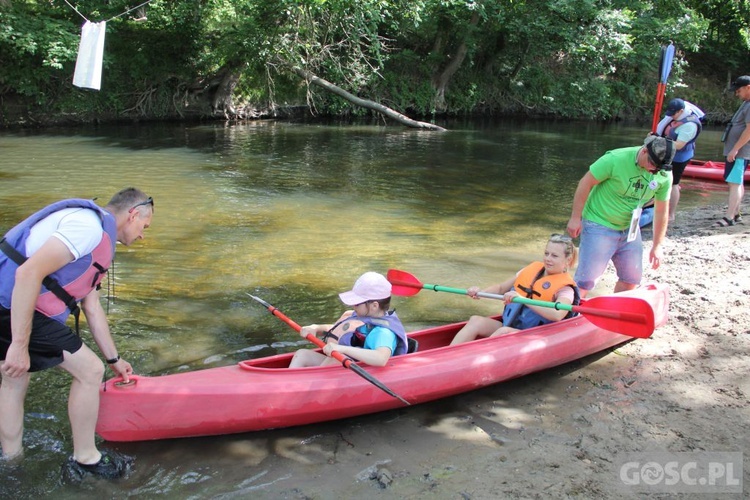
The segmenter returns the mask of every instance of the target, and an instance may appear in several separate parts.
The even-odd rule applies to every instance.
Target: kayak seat
[[[418,341],[415,339],[411,338],[407,338],[408,344],[407,350],[407,354],[410,353],[417,352],[418,350]]]

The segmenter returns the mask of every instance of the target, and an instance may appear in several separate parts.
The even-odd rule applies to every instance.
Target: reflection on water
[[[464,288],[501,281],[540,254],[547,234],[564,230],[576,184],[590,163],[608,149],[639,143],[645,131],[637,127],[514,122],[453,124],[449,133],[414,131],[399,127],[319,125],[265,122],[231,126],[148,125],[1,134],[0,139],[0,233],[47,203],[66,197],[97,198],[102,205],[120,188],[134,184],[155,198],[155,217],[144,241],[118,249],[115,271],[109,285],[115,296],[107,307],[121,355],[131,361],[138,373],[151,375],[223,364],[298,348],[306,343],[247,297],[247,292],[259,295],[303,325],[335,318],[343,311],[336,294],[347,289],[363,271],[396,268],[411,272],[424,282]],[[27,403],[27,461],[23,480],[12,470],[0,482],[23,497],[54,490],[53,475],[70,449],[65,408],[68,379],[54,372],[35,376]],[[215,467],[195,468],[188,456],[202,453],[206,440],[182,440],[173,457],[161,457],[168,465],[131,479],[125,491],[181,493],[182,486],[208,482],[216,473]],[[494,312],[498,304],[425,291],[414,297],[393,300],[408,329]],[[702,192],[683,190],[682,207],[703,202]],[[267,459],[268,450],[242,452],[252,466]],[[243,447],[241,438],[221,438],[226,448]],[[700,140],[718,142],[718,132],[705,131]],[[153,448],[146,447],[140,463],[148,464]]]

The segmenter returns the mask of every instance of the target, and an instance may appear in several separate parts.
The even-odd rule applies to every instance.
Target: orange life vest
[[[533,262],[519,272],[514,283],[514,289],[519,295],[528,298],[545,301],[554,301],[556,293],[565,286],[569,286],[575,289],[576,284],[572,277],[566,272],[552,275],[544,275],[544,262]]]
[[[578,305],[580,301],[579,290],[574,280],[567,272],[553,275],[545,275],[544,264],[540,262],[533,262],[519,272],[514,283],[514,289],[520,296],[531,299],[549,302],[553,302],[558,291],[567,286],[573,287],[574,292],[573,305]],[[503,311],[503,325],[519,329],[525,329],[550,323],[551,321],[541,316],[524,304],[518,303],[512,303],[506,305]],[[577,315],[571,311],[564,318],[568,318]]]

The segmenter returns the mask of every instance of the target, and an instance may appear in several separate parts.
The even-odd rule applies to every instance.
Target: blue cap
[[[676,113],[684,109],[685,109],[685,103],[683,99],[677,98],[673,98],[675,99],[670,100],[666,108],[665,114],[668,116],[672,116]]]

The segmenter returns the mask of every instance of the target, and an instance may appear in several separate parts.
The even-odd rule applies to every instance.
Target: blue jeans
[[[582,230],[580,238],[579,263],[574,278],[579,288],[583,290],[590,291],[604,272],[611,259],[615,267],[619,281],[634,285],[639,285],[642,277],[643,261],[642,263],[643,250],[640,230],[635,240],[627,242],[628,230],[618,231],[585,219],[582,222]]]

